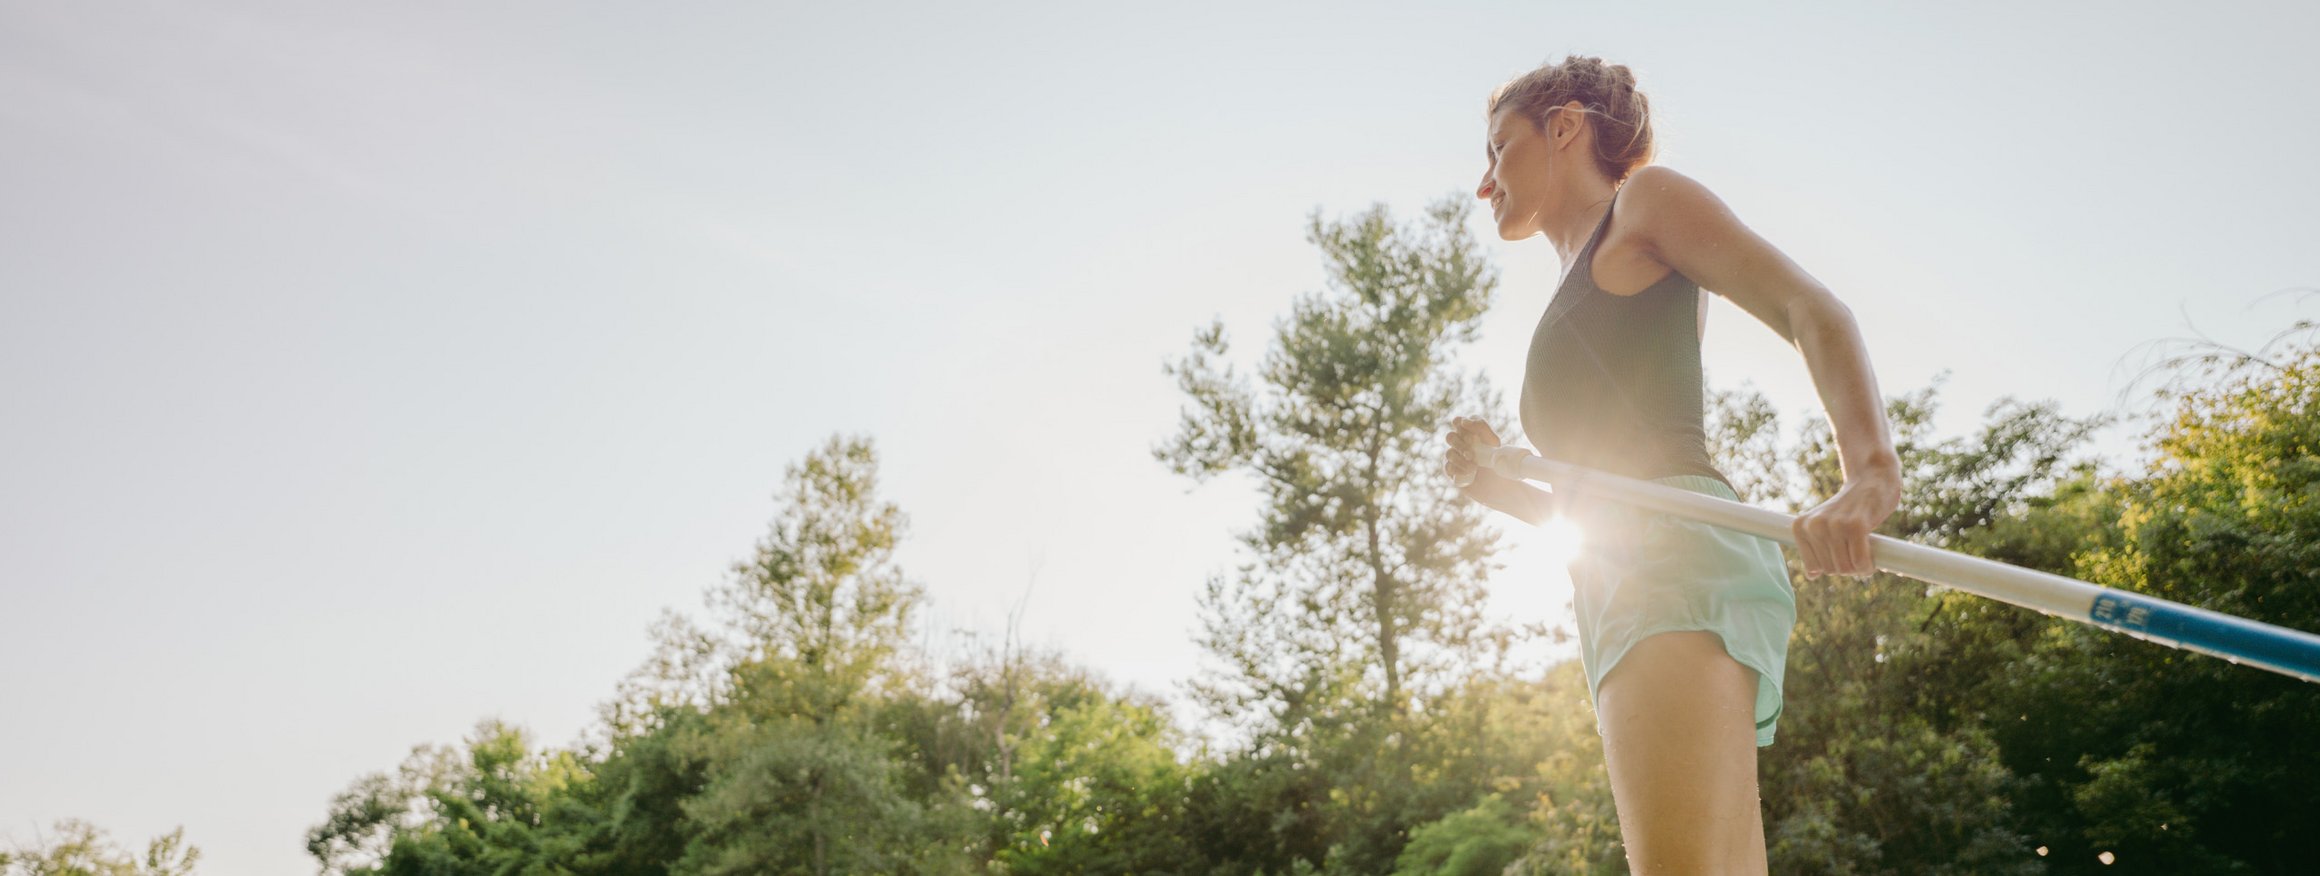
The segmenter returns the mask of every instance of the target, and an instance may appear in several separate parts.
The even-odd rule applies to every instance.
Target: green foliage
[[[891,563],[903,523],[899,509],[876,498],[875,456],[865,441],[834,439],[790,469],[772,530],[714,597],[715,624],[703,628],[672,614],[654,626],[655,653],[604,708],[606,738],[581,750],[537,752],[517,729],[486,721],[462,747],[420,747],[399,770],[363,777],[342,793],[308,839],[325,872],[355,874],[984,873],[1165,872],[1196,856],[1178,828],[1194,768],[1178,764],[1175,733],[1159,703],[1124,695],[1051,656],[1032,660],[1014,650],[960,667],[953,690],[935,690],[910,652],[910,617],[923,597]]]
[[[989,870],[1004,873],[1177,872],[1200,856],[1185,828],[1187,801],[1197,767],[1180,763],[1181,740],[1162,703],[1132,692],[1118,692],[1085,669],[1068,665],[1058,653],[1027,651],[1016,644],[1012,619],[1006,640],[954,668],[949,697],[898,702],[900,718],[886,722],[914,753],[920,775],[955,801],[955,811],[976,813],[983,833],[976,847],[989,855]]]
[[[1047,721],[1020,741],[1018,769],[993,795],[1010,840],[998,850],[997,859],[1013,874],[1053,874],[1165,872],[1194,854],[1180,833],[1191,770],[1177,763],[1166,718],[1152,705],[1097,698],[1052,710]]]
[[[803,717],[725,727],[708,739],[711,780],[699,794],[685,802],[683,810],[698,832],[673,871],[690,874],[750,874],[909,873],[932,872],[915,853],[923,845],[924,808],[901,794],[895,776],[898,766],[888,755],[884,743],[844,724],[815,722]]]
[[[917,866],[958,857],[939,853],[896,855],[884,846],[924,839],[922,804],[900,792],[888,742],[869,730],[878,699],[910,682],[897,654],[907,643],[909,615],[922,597],[890,562],[903,522],[899,509],[875,499],[875,456],[867,441],[834,438],[789,470],[773,529],[716,595],[723,635],[671,618],[656,628],[657,654],[605,711],[612,737],[599,753],[533,752],[519,731],[487,721],[463,750],[423,747],[396,773],[367,776],[341,795],[310,837],[309,849],[330,873],[844,872],[869,867],[895,872],[950,872]]]
[[[668,873],[695,839],[700,827],[686,817],[685,804],[708,784],[710,765],[699,753],[708,730],[708,715],[687,706],[665,706],[649,724],[650,731],[615,735],[603,760],[591,764],[595,780],[591,787],[601,807],[588,850],[575,872],[656,876]]]
[[[1505,710],[1519,720],[1509,722],[1506,730],[1513,738],[1527,738],[1528,747],[1519,751],[1530,774],[1518,788],[1528,792],[1534,801],[1527,819],[1534,829],[1533,843],[1508,871],[1516,876],[1558,876],[1563,873],[1602,876],[1627,873],[1625,853],[1616,818],[1616,811],[1582,667],[1577,660],[1567,660],[1550,669],[1543,680],[1525,685],[1508,684],[1500,701],[1523,708]]]
[[[712,597],[709,624],[671,614],[654,626],[655,654],[605,704],[600,736],[568,750],[536,748],[521,730],[486,720],[459,746],[420,746],[399,768],[356,779],[307,838],[325,873],[352,874],[1525,874],[1616,874],[1628,872],[1584,678],[1576,660],[1522,673],[1504,665],[1521,632],[1484,622],[1480,588],[1496,546],[1480,515],[1440,478],[1435,432],[1451,413],[1495,411],[1496,395],[1449,365],[1454,346],[1469,341],[1496,280],[1463,230],[1463,200],[1435,205],[1417,228],[1398,228],[1382,208],[1307,230],[1323,255],[1331,292],[1299,298],[1251,383],[1235,375],[1221,324],[1195,331],[1191,353],[1169,368],[1190,401],[1179,429],[1154,456],[1194,480],[1245,471],[1264,492],[1245,567],[1206,582],[1198,642],[1219,665],[1190,688],[1239,738],[1193,744],[1153,697],[1115,689],[1088,670],[1006,640],[938,674],[911,647],[923,593],[893,563],[906,518],[877,495],[877,458],[867,439],[832,438],[787,471],[771,530]],[[2310,789],[2320,786],[2320,688],[1936,587],[1885,576],[1796,582],[1799,606],[1778,745],[1760,752],[1771,871],[1798,874],[2297,873],[2320,856]],[[1937,384],[1888,404],[1907,491],[1885,533],[2293,627],[2320,627],[2320,348],[2183,357],[2149,472],[2116,475],[2074,457],[2103,419],[2064,417],[2053,404],[2000,400],[1970,436],[1933,436]],[[1788,434],[1768,402],[1747,390],[1713,393],[1710,453],[1751,501],[1799,510],[1832,493],[1841,477],[1829,428],[1815,419]],[[63,822],[54,841],[0,853],[0,874],[187,874],[198,854],[176,832],[153,841],[142,863],[82,822]]]
[[[328,819],[309,833],[308,848],[329,874],[486,874],[570,872],[578,867],[594,812],[581,786],[590,780],[579,758],[567,751],[534,751],[524,732],[493,720],[480,723],[463,748],[419,746],[396,772],[367,775],[334,801]]]
[[[2320,698],[2310,685],[1961,594],[1880,580],[1868,584],[1799,582],[1800,622],[1791,652],[1789,698],[1780,745],[1765,752],[1765,789],[1775,872],[2114,872],[2301,872],[2320,850],[2309,825],[2309,789],[2320,783],[2320,758],[2299,740],[2320,721]],[[2320,591],[2313,573],[2320,537],[2320,471],[2311,449],[2320,442],[2320,354],[2305,344],[2272,356],[2210,353],[2178,359],[2173,414],[2153,432],[2153,470],[2141,477],[2104,476],[2091,464],[2063,461],[2096,422],[2063,418],[2049,406],[2000,402],[1975,440],[1928,444],[1920,426],[1931,409],[1929,392],[1896,399],[1892,414],[1912,489],[1888,531],[1983,556],[2301,629],[2320,629]],[[1834,485],[1826,432],[1808,432],[1796,460],[1815,495]],[[2024,845],[2047,850],[2033,864]]]
[[[880,686],[896,681],[896,654],[907,645],[911,617],[923,600],[922,587],[906,581],[891,559],[906,522],[898,506],[876,500],[876,457],[867,440],[834,438],[789,471],[782,497],[787,504],[750,560],[736,565],[731,583],[714,594],[725,621],[737,636],[737,663],[731,671],[735,701],[754,715],[767,718],[801,716],[822,724],[847,715],[858,696],[888,692]]]
[[[104,830],[79,819],[65,819],[54,824],[55,835],[38,837],[34,843],[0,852],[0,876],[189,876],[200,857],[198,848],[185,844],[182,827],[150,840],[142,858],[118,846]]]
[[[1950,719],[1978,679],[1955,672],[1958,641],[2009,642],[2025,628],[2019,610],[1996,606],[2003,618],[1992,625],[1987,603],[1900,578],[1804,580],[1792,570],[1800,614],[1791,642],[1779,744],[1759,752],[1771,868],[1780,873],[2034,873],[2043,871],[2011,808],[2018,780],[2002,766],[1988,731]],[[1973,437],[1934,440],[1930,428],[1937,386],[1892,398],[1886,411],[1905,473],[1902,505],[1881,531],[1922,543],[1953,544],[2038,508],[2049,507],[2068,458],[2101,421],[2064,418],[2050,405],[2000,400],[1987,411],[1984,427]],[[1750,476],[1794,510],[1826,499],[1842,482],[1833,439],[1824,421],[1809,421],[1786,452],[1775,437],[1780,421],[1753,392],[1716,394],[1712,448],[1741,454],[1719,462],[1727,471],[1774,463],[1777,473]],[[1948,633],[1988,628],[1984,634],[1936,638],[1930,630],[1946,606]]]
[[[2301,873],[2320,857],[2320,835],[2312,832],[2312,789],[2320,786],[2320,753],[2308,744],[2312,727],[2320,726],[2320,690],[2311,684],[2077,625],[2050,629],[1989,697],[2003,710],[1993,722],[2011,768],[2032,780],[2030,831],[2056,851],[2056,873],[2097,872],[2096,852],[2111,852],[2120,865],[2169,872]],[[2079,578],[2297,629],[2320,630],[2320,349],[2310,342],[2311,322],[2282,337],[2301,342],[2250,354],[2210,349],[2174,360],[2175,383],[2161,393],[2173,410],[2150,434],[2156,458],[2149,476],[2105,485],[2116,524],[2094,532],[2075,556]]]
[[[1172,470],[1199,480],[1233,470],[1255,476],[1266,499],[1257,526],[1240,536],[1254,558],[1233,576],[1212,578],[1203,590],[1201,646],[1223,666],[1193,682],[1193,694],[1214,715],[1248,735],[1250,767],[1231,788],[1211,786],[1204,802],[1240,819],[1209,845],[1255,854],[1239,866],[1275,870],[1302,862],[1334,872],[1378,872],[1391,867],[1411,827],[1471,804],[1480,786],[1448,787],[1449,773],[1412,743],[1433,719],[1412,704],[1444,697],[1481,663],[1494,634],[1483,625],[1481,588],[1496,541],[1473,506],[1440,475],[1438,433],[1454,414],[1494,412],[1498,403],[1485,382],[1460,374],[1450,360],[1457,345],[1470,342],[1496,282],[1464,223],[1471,198],[1438,202],[1416,228],[1397,227],[1382,205],[1338,223],[1311,218],[1306,238],[1321,250],[1329,289],[1300,297],[1276,330],[1253,389],[1234,374],[1222,325],[1196,331],[1190,356],[1168,368],[1191,402],[1176,436],[1153,451]],[[1269,801],[1246,794],[1260,786],[1279,796]]]
[[[1777,786],[1788,804],[1768,831],[1768,851],[1780,873],[1824,873],[2032,874],[2044,871],[2025,838],[2008,827],[2013,814],[2008,796],[2014,779],[1998,761],[1993,745],[1975,727],[1944,733],[1917,719],[1906,717],[1893,726],[1861,726],[1801,760],[1789,760],[1767,784]]]
[[[711,874],[746,873],[946,872],[963,852],[942,842],[941,820],[929,818],[925,803],[906,794],[891,742],[873,731],[877,703],[910,685],[899,655],[909,644],[910,618],[924,596],[891,562],[905,521],[899,508],[876,498],[876,456],[867,441],[834,438],[787,473],[784,509],[749,561],[736,565],[731,583],[714,595],[733,640],[723,697],[686,752],[705,764],[706,782],[681,807],[694,832],[673,872]]]
[[[1453,414],[1495,409],[1487,384],[1455,374],[1448,358],[1457,344],[1470,341],[1496,282],[1463,224],[1466,198],[1436,204],[1421,229],[1396,228],[1382,205],[1341,223],[1310,219],[1307,237],[1322,250],[1331,291],[1299,297],[1259,372],[1262,394],[1245,386],[1225,360],[1230,352],[1221,323],[1196,332],[1191,356],[1168,368],[1190,400],[1177,436],[1154,451],[1173,471],[1200,479],[1238,469],[1256,476],[1266,497],[1262,524],[1241,538],[1259,559],[1234,578],[1209,581],[1201,645],[1229,667],[1195,686],[1204,704],[1226,719],[1249,719],[1292,736],[1406,707],[1408,698],[1440,686],[1457,657],[1471,647],[1479,624],[1477,583],[1494,545],[1477,511],[1440,478],[1436,433]]]
[[[1439,752],[1428,760],[1483,770],[1487,794],[1467,798],[1467,809],[1415,830],[1396,867],[1409,872],[1503,872],[1525,876],[1626,873],[1624,851],[1582,669],[1577,661],[1563,661],[1549,668],[1541,679],[1496,674],[1478,679],[1445,705],[1445,719],[1435,724],[1444,740],[1471,740],[1467,746]]]
[[[1496,876],[1523,853],[1532,836],[1513,807],[1493,793],[1473,807],[1415,829],[1396,863],[1395,876]]]
[[[730,635],[723,683],[708,686],[715,698],[697,732],[678,751],[702,763],[704,782],[680,805],[691,835],[672,873],[741,873],[952,872],[965,850],[944,836],[945,820],[930,815],[928,801],[908,794],[892,740],[876,731],[881,704],[913,683],[900,655],[909,645],[910,618],[924,596],[891,562],[905,522],[899,508],[876,497],[876,457],[867,441],[834,438],[787,473],[783,508],[768,535],[713,600]]]

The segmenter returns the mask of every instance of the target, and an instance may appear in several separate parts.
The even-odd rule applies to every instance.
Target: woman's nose
[[[1486,173],[1482,178],[1476,192],[1478,199],[1488,200],[1496,192],[1491,176]]]

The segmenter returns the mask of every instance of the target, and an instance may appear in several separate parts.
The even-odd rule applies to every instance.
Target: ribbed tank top
[[[1616,207],[1616,198],[1568,271],[1534,333],[1519,401],[1523,431],[1542,456],[1641,479],[1698,474],[1731,484],[1712,464],[1705,447],[1703,381],[1698,322],[1699,286],[1675,270],[1639,293],[1625,297],[1605,292],[1593,282],[1592,261]]]

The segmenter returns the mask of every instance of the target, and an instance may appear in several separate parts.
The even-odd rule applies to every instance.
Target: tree
[[[1398,861],[1394,876],[1497,876],[1523,853],[1531,839],[1530,832],[1521,824],[1516,809],[1494,793],[1475,806],[1414,830]]]
[[[924,598],[893,564],[893,553],[906,522],[899,508],[876,497],[876,456],[868,440],[833,438],[785,474],[784,504],[768,535],[714,600],[731,635],[728,698],[707,713],[707,729],[690,753],[705,761],[706,783],[682,808],[697,831],[675,871],[689,873],[940,872],[958,868],[967,852],[923,802],[906,794],[892,740],[876,732],[875,718],[881,700],[902,694],[915,682],[898,657],[909,644],[910,618]]]
[[[1498,405],[1486,382],[1459,374],[1449,360],[1456,345],[1471,341],[1496,281],[1464,227],[1468,199],[1452,198],[1431,206],[1420,229],[1397,228],[1381,205],[1341,223],[1310,218],[1306,237],[1323,252],[1329,291],[1299,297],[1258,373],[1262,394],[1245,385],[1226,361],[1230,349],[1220,322],[1195,332],[1192,354],[1167,369],[1191,400],[1176,435],[1154,451],[1156,458],[1197,482],[1231,470],[1255,475],[1264,494],[1263,523],[1239,537],[1255,558],[1233,577],[1213,577],[1204,588],[1201,646],[1225,666],[1194,683],[1194,693],[1213,713],[1250,731],[1260,759],[1280,752],[1291,767],[1320,770],[1338,823],[1329,837],[1345,867],[1374,871],[1389,868],[1409,823],[1442,814],[1402,811],[1410,786],[1401,753],[1413,705],[1447,690],[1482,651],[1481,590],[1495,542],[1477,507],[1462,498],[1440,473],[1438,431],[1458,412],[1490,414]]]
[[[1769,858],[1775,873],[2033,873],[2043,871],[2011,803],[2019,780],[1999,762],[1999,746],[1987,729],[1954,716],[1968,709],[1983,678],[1957,667],[1987,668],[1978,656],[2003,655],[2006,649],[1961,654],[1960,642],[2011,643],[2040,624],[2035,614],[1893,576],[1805,581],[1792,569],[1800,614],[1791,642],[1779,743],[1761,754]],[[2002,399],[1986,410],[1983,428],[1971,437],[1936,440],[1929,431],[1938,384],[1891,398],[1887,412],[1904,472],[1902,505],[1880,531],[1909,541],[1960,546],[1992,526],[2049,506],[2072,472],[2066,463],[2101,420],[2065,418],[2053,406]],[[1809,420],[1786,450],[1775,437],[1780,420],[1753,391],[1716,393],[1710,434],[1721,469],[1742,473],[1769,500],[1796,510],[1826,499],[1842,482],[1826,421]],[[1939,617],[1952,639],[1930,633]]]
[[[897,672],[896,654],[908,645],[911,617],[923,601],[923,590],[893,565],[893,554],[907,521],[898,507],[877,499],[876,455],[868,440],[834,437],[785,474],[784,507],[750,560],[735,565],[732,581],[714,596],[739,650],[731,674],[736,699],[760,715],[797,716],[822,726],[849,714],[859,697],[907,686]]]
[[[995,824],[1008,833],[995,858],[1011,872],[1021,874],[1131,873],[1170,872],[1198,855],[1182,834],[1184,801],[1193,770],[1179,764],[1172,743],[1175,736],[1158,702],[1113,696],[1097,691],[1094,696],[1045,698],[1038,707],[1044,718],[1019,739],[1017,770],[994,788]]]
[[[55,837],[40,837],[32,844],[0,852],[0,876],[189,876],[200,856],[198,848],[185,844],[182,827],[149,841],[142,859],[117,845],[104,830],[79,819],[65,819],[54,824]]]
[[[2091,873],[2108,869],[2095,855],[2108,851],[2119,866],[2158,872],[2301,873],[2320,855],[2312,789],[2320,786],[2320,754],[2309,743],[2311,729],[2320,726],[2320,688],[2301,681],[2079,625],[2056,623],[1991,690],[2000,711],[1991,722],[2009,766],[2030,780],[2031,831],[2054,850],[2057,873]],[[2111,520],[2073,554],[2076,578],[2301,630],[2320,630],[2320,350],[2313,321],[2304,321],[2254,353],[2207,345],[2173,357],[2164,367],[2171,378],[2158,397],[2171,410],[2149,433],[2154,461],[2148,474],[2103,485]]]
[[[710,724],[704,710],[690,705],[664,704],[642,725],[650,729],[615,734],[606,745],[604,759],[591,765],[595,780],[591,787],[603,809],[587,852],[581,856],[576,872],[648,876],[666,875],[698,835],[698,826],[686,817],[684,805],[702,791],[709,779],[709,763],[700,753]]]
[[[887,742],[846,721],[817,723],[802,716],[727,725],[709,739],[710,782],[683,807],[698,832],[673,871],[690,874],[793,874],[950,872],[929,858],[925,832],[925,807],[899,792],[898,763],[890,756]]]
[[[1603,876],[1626,873],[1625,854],[1584,673],[1579,660],[1569,659],[1553,665],[1539,679],[1504,678],[1477,683],[1472,701],[1486,707],[1489,718],[1486,735],[1499,738],[1499,757],[1521,767],[1493,779],[1489,786],[1510,801],[1525,800],[1529,811],[1523,820],[1530,841],[1504,872],[1521,876],[1565,876],[1570,873]]]
[[[947,839],[930,847],[927,808],[894,780],[901,769],[874,720],[883,699],[915,683],[899,658],[921,592],[893,567],[892,554],[904,521],[899,509],[876,498],[876,456],[866,440],[833,438],[788,470],[773,530],[714,595],[721,628],[707,631],[674,616],[655,626],[656,653],[604,709],[608,739],[582,750],[534,750],[520,731],[487,720],[462,748],[421,746],[398,771],[362,777],[333,803],[328,819],[309,834],[309,848],[327,872],[355,874],[758,872],[952,872],[965,853]],[[890,847],[935,848],[897,855]]]
[[[327,873],[382,876],[569,872],[576,867],[596,817],[580,787],[590,780],[584,763],[570,751],[534,750],[525,732],[495,720],[481,722],[462,748],[420,745],[397,771],[366,776],[336,798],[326,821],[309,832],[308,848]]]

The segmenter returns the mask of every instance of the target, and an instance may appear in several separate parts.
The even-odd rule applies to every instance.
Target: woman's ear
[[[1557,147],[1566,145],[1576,139],[1580,130],[1586,123],[1586,111],[1584,106],[1576,100],[1572,100],[1559,107],[1560,112],[1553,113],[1550,122],[1550,138]]]

